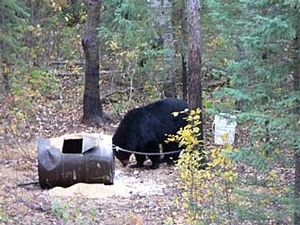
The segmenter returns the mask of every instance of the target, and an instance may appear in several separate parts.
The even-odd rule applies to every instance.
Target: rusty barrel
[[[112,186],[115,172],[115,165],[113,152],[110,144],[101,144],[97,135],[89,134],[78,134],[74,135],[70,135],[66,135],[56,138],[47,139],[43,138],[39,139],[38,144],[38,169],[39,181],[41,188],[51,188],[57,186],[64,187],[68,187],[76,183],[82,182],[85,183],[101,183]]]

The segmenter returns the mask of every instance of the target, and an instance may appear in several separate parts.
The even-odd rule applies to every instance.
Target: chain
[[[167,155],[181,152],[183,150],[179,150],[167,152],[159,153],[161,152],[157,153],[151,153],[141,152],[135,151],[124,149],[118,146],[114,145],[113,144],[113,149],[114,147],[116,151],[120,151],[127,152],[132,154],[147,155]]]

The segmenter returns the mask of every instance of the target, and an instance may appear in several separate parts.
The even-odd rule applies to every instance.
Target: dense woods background
[[[237,174],[234,179],[217,180],[221,186],[206,186],[213,193],[205,198],[211,201],[193,205],[189,198],[187,209],[193,212],[193,221],[201,224],[300,224],[300,119],[300,2],[296,0],[255,1],[183,0],[106,0],[98,1],[64,0],[39,1],[0,0],[0,42],[1,50],[0,89],[1,125],[0,132],[1,152],[11,146],[35,139],[40,136],[51,137],[54,129],[56,134],[64,134],[72,125],[71,121],[81,121],[83,115],[85,74],[93,65],[84,63],[87,57],[82,46],[86,32],[84,25],[88,23],[89,2],[99,2],[100,18],[97,22],[96,32],[99,49],[99,83],[90,82],[99,87],[99,105],[93,108],[94,115],[118,120],[129,109],[166,96],[174,96],[188,99],[193,108],[202,107],[203,124],[210,128],[209,119],[218,112],[237,114],[239,137],[233,152],[230,146],[223,147],[226,155],[236,167],[229,167]],[[207,145],[213,145],[204,137],[209,131],[204,128],[202,134]],[[191,187],[202,193],[203,184]],[[52,115],[52,121],[45,121],[44,115]],[[63,122],[65,117],[70,118],[68,125]],[[0,209],[0,221],[4,218]],[[80,117],[71,116],[79,113]],[[198,103],[192,102],[198,98]]]

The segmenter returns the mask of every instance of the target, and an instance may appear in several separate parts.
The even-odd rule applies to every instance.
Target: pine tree
[[[227,111],[238,113],[239,121],[245,123],[250,129],[250,135],[245,147],[240,150],[236,158],[265,176],[275,169],[279,165],[287,169],[294,161],[289,156],[295,153],[296,169],[296,185],[295,196],[293,204],[295,212],[294,219],[294,224],[300,224],[299,217],[299,183],[299,152],[300,146],[299,135],[299,73],[298,69],[300,65],[299,50],[299,35],[300,7],[297,1],[252,1],[248,0],[242,1],[207,1],[211,14],[219,28],[220,34],[225,40],[227,45],[234,49],[234,53],[227,61],[223,70],[217,72],[230,78],[230,86],[225,88],[220,92],[216,93],[217,97],[227,103],[233,100],[236,104],[226,105]],[[248,215],[240,214],[245,219],[253,219],[261,221],[274,220],[278,223],[285,223],[282,221],[293,217],[285,199],[291,193],[287,191],[283,198],[270,194],[270,198],[277,207],[272,208],[272,212],[259,208],[264,206],[257,204],[257,210],[248,209]],[[292,186],[286,185],[285,189],[294,190]],[[224,106],[218,108],[224,111]],[[285,209],[278,210],[281,206]],[[265,182],[259,181],[259,185]]]
[[[28,17],[27,9],[23,1],[1,0],[0,9],[0,27],[1,33],[0,37],[1,55],[1,62],[9,62],[12,58],[14,53],[16,53],[21,46],[18,42],[18,37],[23,28],[27,21]]]
[[[28,16],[27,9],[22,0],[21,1],[1,0],[0,9],[0,45],[1,51],[0,56],[1,70],[0,75],[2,74],[3,77],[0,77],[0,82],[4,85],[0,89],[0,93],[3,92],[5,96],[9,91],[10,87],[9,80],[9,73],[8,66],[14,64],[16,59],[16,55],[22,46],[22,42],[18,40],[22,31],[24,27],[27,23]]]

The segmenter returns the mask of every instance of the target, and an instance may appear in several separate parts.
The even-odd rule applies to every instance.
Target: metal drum
[[[38,142],[38,167],[39,181],[41,188],[51,188],[56,186],[67,187],[79,182],[88,183],[101,183],[109,185],[113,184],[115,169],[114,155],[110,144],[105,144],[101,145],[99,141],[98,135],[88,134],[75,134],[71,135],[65,135],[57,138],[41,139]]]

